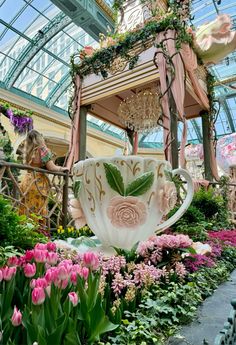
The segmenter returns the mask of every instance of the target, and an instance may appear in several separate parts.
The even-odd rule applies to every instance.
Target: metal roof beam
[[[18,62],[13,64],[4,81],[5,84],[8,89],[11,88],[19,76],[27,65],[40,50],[43,49],[44,45],[49,41],[57,34],[73,21],[63,13],[60,13],[56,16],[41,30],[31,40],[26,36],[29,42],[20,54],[18,58]],[[16,32],[20,35],[25,38],[24,34]],[[57,56],[54,56],[55,59],[60,60]],[[49,55],[54,55],[53,53]],[[65,63],[63,60],[61,62]],[[5,26],[7,23],[4,23]]]
[[[202,136],[198,123],[197,125],[197,121],[195,119],[191,119],[193,120],[190,120],[194,129],[198,139],[201,144],[203,139]]]
[[[224,99],[221,103],[222,106],[225,112],[230,128],[232,132],[235,132],[235,127],[233,122],[232,115],[231,111],[228,105],[226,100]]]
[[[71,79],[70,73],[66,73],[59,82],[52,90],[49,94],[45,101],[47,105],[47,106],[51,108],[58,99],[64,92],[69,86],[71,83],[72,82]]]

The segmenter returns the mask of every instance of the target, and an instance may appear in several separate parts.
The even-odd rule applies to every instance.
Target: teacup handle
[[[161,232],[172,225],[173,224],[184,214],[190,205],[191,204],[194,193],[193,181],[190,175],[186,170],[182,169],[179,168],[172,171],[173,176],[176,175],[181,175],[186,179],[187,183],[187,194],[185,199],[183,203],[176,213],[166,221],[163,223],[157,226],[157,228],[155,232],[156,234]]]

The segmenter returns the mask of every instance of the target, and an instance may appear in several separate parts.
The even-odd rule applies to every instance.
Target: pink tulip
[[[44,289],[41,287],[35,287],[32,292],[32,303],[36,305],[39,305],[43,303],[45,299],[46,296],[45,295]]]
[[[51,265],[55,265],[57,263],[58,259],[58,254],[54,252],[47,252],[47,263],[49,263]]]
[[[64,280],[64,279],[68,278],[68,273],[67,269],[63,266],[58,266],[58,277],[60,280]]]
[[[82,269],[81,265],[77,264],[74,264],[72,268],[72,271],[77,273],[80,274],[81,273],[81,269]]]
[[[19,259],[15,256],[13,256],[9,258],[7,262],[7,265],[10,266],[17,266],[19,263]]]
[[[47,244],[37,243],[34,248],[35,249],[43,250],[47,250]]]
[[[22,315],[20,311],[20,309],[19,311],[15,305],[14,310],[11,320],[12,324],[12,325],[16,327],[20,325],[22,322]]]
[[[78,294],[77,296],[76,292],[72,292],[68,293],[69,298],[74,307],[78,304]]]
[[[98,268],[99,264],[99,260],[97,255],[92,252],[85,252],[83,256],[83,260],[84,264],[88,267],[90,267],[95,270]]]
[[[85,280],[87,280],[89,273],[89,269],[87,267],[83,267],[80,274]]]
[[[11,280],[16,273],[16,267],[9,267],[5,266],[7,267],[2,268],[3,278],[4,280],[9,281]]]
[[[27,263],[24,267],[24,272],[25,276],[29,278],[33,277],[36,273],[36,266],[34,262],[33,264]]]
[[[32,279],[30,282],[30,286],[33,290],[36,286],[36,279]]]
[[[47,292],[48,297],[50,297],[51,291],[51,285],[49,285],[45,288],[46,294]]]
[[[55,252],[56,250],[56,244],[52,242],[48,242],[47,245],[47,250]]]
[[[60,284],[61,289],[65,289],[67,286],[69,281],[67,277],[66,279],[65,279],[61,281],[61,286]]]
[[[66,259],[62,261],[61,261],[58,266],[69,266],[73,265],[73,263],[71,259]]]
[[[48,283],[51,283],[57,279],[58,279],[58,268],[56,267],[52,267],[46,271],[45,278]]]
[[[35,287],[46,288],[48,284],[47,280],[44,278],[40,278],[36,279],[35,283]]]
[[[34,258],[36,262],[41,263],[45,263],[47,258],[47,254],[48,252],[47,250],[35,249],[34,250]]]
[[[77,273],[76,272],[72,272],[70,276],[70,279],[73,285],[76,285],[77,283]]]
[[[33,259],[34,255],[34,251],[32,250],[26,250],[26,252],[24,256],[26,261],[31,261]]]
[[[0,271],[0,283],[3,279],[3,273],[1,268]]]

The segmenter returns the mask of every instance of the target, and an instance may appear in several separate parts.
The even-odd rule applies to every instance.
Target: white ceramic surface
[[[193,194],[193,185],[190,175],[184,169],[177,169],[172,171],[173,175],[182,174],[187,182],[187,195],[184,202],[178,211],[169,219],[161,224],[162,217],[174,206],[176,199],[176,191],[173,183],[167,180],[166,171],[172,172],[169,162],[135,156],[120,156],[119,157],[92,159],[78,162],[74,167],[74,181],[81,181],[81,186],[78,198],[84,213],[88,225],[101,242],[103,247],[116,247],[126,249],[131,249],[134,244],[141,240],[145,240],[156,232],[160,232],[173,224],[182,216],[189,206],[192,200]],[[131,195],[120,195],[115,188],[112,189],[106,175],[104,163],[117,168],[122,176],[125,190],[124,194],[128,191],[127,187],[133,181],[144,174],[152,172],[153,183],[140,195],[136,196],[133,188]],[[112,180],[116,186],[116,177]],[[137,186],[141,186],[138,182]]]

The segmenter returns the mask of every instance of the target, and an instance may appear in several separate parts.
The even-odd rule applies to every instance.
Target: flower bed
[[[0,269],[0,290],[1,344],[7,344],[79,344],[135,344],[143,342],[143,344],[162,344],[169,335],[173,334],[178,326],[189,321],[193,318],[198,304],[214,290],[222,281],[226,280],[236,264],[236,248],[229,246],[223,246],[210,240],[209,245],[194,244],[189,236],[181,235],[172,235],[153,236],[148,241],[142,242],[131,251],[118,250],[118,255],[107,258],[93,253],[73,254],[72,259],[65,258],[68,253],[57,249],[55,243],[38,244],[31,250],[27,250],[24,255],[11,257],[5,266]]]

